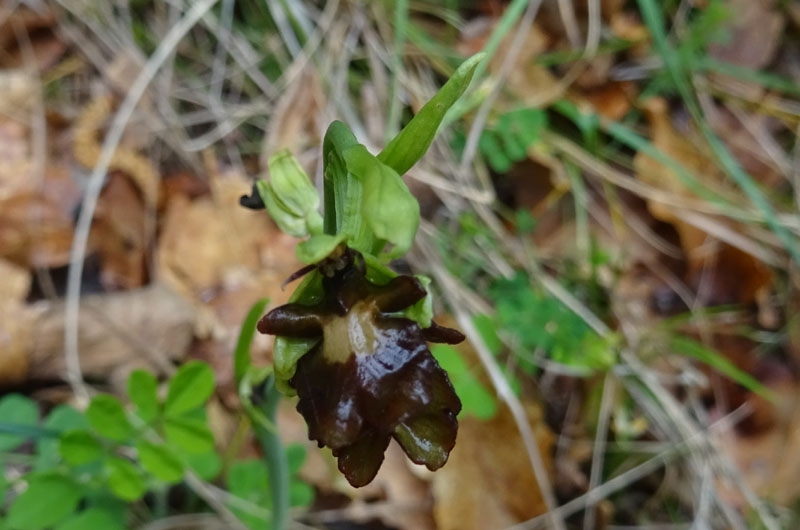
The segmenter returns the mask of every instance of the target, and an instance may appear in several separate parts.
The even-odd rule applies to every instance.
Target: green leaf
[[[293,507],[303,507],[310,506],[314,500],[315,492],[313,487],[303,481],[297,480],[291,480],[289,486],[289,491],[290,505]]]
[[[218,454],[213,451],[200,454],[194,454],[190,453],[183,455],[184,460],[191,469],[202,479],[208,481],[214,480],[220,473],[222,466],[222,462]]]
[[[70,430],[61,434],[59,445],[59,451],[65,462],[74,466],[80,466],[100,459],[103,455],[103,448],[99,441],[89,432],[85,430]]]
[[[168,392],[165,404],[165,414],[173,417],[203,406],[214,391],[214,373],[208,365],[199,361],[191,361],[181,366],[169,383]]]
[[[25,426],[35,426],[38,422],[38,409],[34,401],[19,394],[9,394],[0,399],[0,424],[18,425]],[[26,440],[25,436],[18,434],[9,434],[0,432],[0,451],[8,451],[14,449],[20,445]]]
[[[76,510],[78,503],[84,494],[81,486],[69,478],[54,474],[34,475],[29,479],[27,488],[13,503],[9,509],[7,516],[7,522],[14,528],[18,530],[37,530],[52,526],[58,523]]]
[[[502,349],[503,345],[497,333],[497,329],[493,318],[486,314],[475,314],[472,318],[472,322],[482,339],[488,350],[494,355],[498,355]]]
[[[118,441],[124,441],[130,438],[133,434],[133,429],[127,418],[121,403],[115,397],[105,394],[99,394],[92,399],[86,412],[87,418],[92,428],[100,434],[110,439]]]
[[[112,493],[121,499],[129,502],[137,500],[143,496],[146,490],[146,486],[140,471],[134,464],[127,460],[117,457],[113,457],[105,462],[105,467],[108,474],[108,484]]]
[[[234,375],[237,390],[241,381],[248,369],[252,364],[250,353],[250,348],[256,329],[257,324],[266,307],[269,302],[269,298],[262,298],[253,305],[249,311],[240,329],[234,354]]]
[[[295,251],[297,258],[302,262],[308,264],[315,264],[322,260],[332,253],[346,238],[346,234],[333,235],[325,234],[319,234],[313,236],[297,245]]]
[[[276,386],[284,395],[291,396],[297,394],[288,382],[294,375],[297,363],[301,357],[310,351],[321,339],[291,338],[278,336],[275,340],[274,345]]]
[[[177,456],[165,445],[158,445],[145,440],[139,440],[136,445],[139,460],[143,467],[157,478],[165,482],[170,483],[178,482],[182,479],[184,472],[184,468],[183,464]]]
[[[378,156],[379,160],[401,175],[407,172],[427,151],[447,111],[461,96],[469,85],[476,68],[486,54],[478,53],[462,63],[453,75],[432,99],[427,102],[420,111],[384,149]]]
[[[268,479],[268,469],[262,460],[256,459],[246,459],[234,462],[229,469],[226,484],[227,489],[230,493],[255,505],[267,508],[271,507],[270,487]],[[264,528],[264,521],[260,518],[231,505],[231,509],[239,519],[251,528]]]
[[[358,145],[347,150],[344,155],[348,170],[363,183],[362,215],[368,226],[377,239],[391,243],[395,246],[388,254],[389,259],[404,255],[412,245],[419,223],[419,205],[398,173],[368,152],[364,146]],[[364,253],[377,254],[381,248],[360,248],[353,246]]]
[[[462,402],[462,414],[467,414],[482,420],[491,419],[497,413],[497,405],[495,399],[475,377],[470,370],[459,353],[455,348],[445,345],[435,345],[430,349],[440,365],[448,374],[455,390]]]
[[[163,426],[166,437],[169,442],[187,453],[196,454],[208,452],[214,448],[214,437],[207,424],[204,411],[199,410],[198,413],[185,415],[178,417],[169,417],[165,418]]]
[[[300,469],[305,461],[307,453],[305,446],[298,443],[293,443],[286,446],[285,450],[289,473],[294,476]]]
[[[125,530],[125,525],[120,521],[120,517],[116,514],[106,509],[97,507],[93,507],[85,510],[56,527],[56,530]]]
[[[153,374],[144,370],[135,370],[130,375],[128,379],[127,386],[128,392],[131,402],[136,405],[136,411],[140,418],[148,423],[156,419],[159,413],[160,406],[157,394],[158,382]]]
[[[536,108],[524,108],[502,114],[498,120],[497,129],[507,153],[512,160],[517,161],[527,158],[527,150],[529,146],[539,139],[540,134],[547,124],[547,116],[544,110]]]
[[[430,327],[433,316],[433,298],[429,288],[432,279],[423,275],[415,275],[415,277],[422,285],[426,292],[425,297],[403,311],[403,316],[417,322],[421,328],[425,328]]]
[[[62,433],[67,430],[80,429],[87,429],[90,427],[85,415],[69,405],[62,404],[52,409],[43,422],[43,427],[52,431]],[[59,448],[60,442],[60,438],[54,437],[37,439],[36,448],[36,461],[34,465],[34,469],[39,470],[51,469],[57,465],[60,459],[60,453]]]
[[[297,339],[278,336],[275,340],[273,348],[274,370],[276,381],[276,386],[281,393],[288,396],[295,395],[295,390],[287,383],[294,375],[297,361],[318,343],[320,339]],[[322,276],[316,269],[305,277],[290,298],[289,302],[312,305],[320,301],[323,294],[322,287]]]

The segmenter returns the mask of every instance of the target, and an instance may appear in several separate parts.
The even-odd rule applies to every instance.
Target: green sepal
[[[484,57],[486,53],[481,52],[464,61],[452,76],[432,99],[427,102],[420,111],[388,144],[378,156],[379,160],[393,169],[401,175],[407,172],[427,151],[448,109],[457,101],[467,88],[479,63]]]
[[[289,396],[297,394],[288,382],[294,375],[298,360],[315,346],[322,339],[300,339],[277,336],[274,343],[273,350],[275,376],[276,386],[282,394]],[[322,284],[322,275],[315,269],[305,277],[290,298],[288,302],[312,305],[320,301],[323,295]]]
[[[312,212],[316,212],[319,205],[319,197],[318,192],[297,160],[288,150],[284,149],[274,154],[269,158],[268,165],[271,179],[270,183],[278,199],[287,211],[298,217],[305,217]]]
[[[302,242],[297,245],[295,251],[297,258],[302,262],[308,264],[318,263],[332,253],[346,238],[346,234],[331,235],[327,234],[317,234]]]
[[[423,275],[415,275],[415,277],[422,285],[426,292],[426,296],[411,306],[402,311],[402,315],[407,318],[413,320],[419,324],[420,328],[426,328],[431,326],[433,315],[433,298],[430,290],[431,278]]]
[[[270,183],[260,179],[256,184],[257,189],[270,216],[273,220],[283,232],[289,235],[299,238],[308,236],[308,230],[306,225],[305,218],[297,216],[286,210],[279,200]]]
[[[271,156],[268,162],[270,177],[270,181],[257,181],[257,188],[268,212],[282,230],[288,234],[297,237],[304,237],[309,234],[317,234],[322,232],[323,226],[323,220],[317,210],[320,202],[318,192],[297,160],[289,151],[284,149]]]

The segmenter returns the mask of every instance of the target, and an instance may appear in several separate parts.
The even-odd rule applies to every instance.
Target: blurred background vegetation
[[[289,490],[291,529],[792,529],[800,526],[799,306],[800,220],[800,3],[789,0],[330,0],[112,0],[6,0],[0,4],[0,394],[0,528],[17,530],[269,528],[274,488]],[[332,456],[307,440],[305,424],[289,398],[280,403],[277,419],[289,466],[288,483],[274,486],[235,389],[232,352],[249,307],[265,296],[276,306],[289,297],[280,286],[298,268],[293,239],[279,232],[266,215],[237,206],[276,150],[287,147],[321,183],[321,137],[331,120],[342,119],[376,153],[438,89],[463,59],[483,49],[488,54],[463,99],[449,113],[428,155],[404,177],[421,204],[423,219],[412,254],[394,268],[432,276],[440,322],[463,330],[467,344],[432,348],[463,401],[458,442],[447,465],[435,474],[416,468],[393,445],[375,482],[356,491],[337,473]],[[271,362],[271,337],[258,336],[251,347],[258,363]]]

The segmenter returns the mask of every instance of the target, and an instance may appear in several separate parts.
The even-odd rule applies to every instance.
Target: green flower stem
[[[262,448],[269,475],[269,481],[272,498],[272,515],[271,530],[285,530],[288,523],[289,501],[289,475],[287,458],[276,425],[276,413],[281,395],[275,385],[275,378],[269,367],[269,376],[264,378],[264,369],[259,370],[253,366],[249,351],[258,320],[270,300],[264,298],[255,303],[249,312],[241,328],[234,356],[235,376],[243,408],[251,423]],[[251,398],[258,380],[263,380],[263,385],[258,385],[258,389],[263,388],[263,394],[254,402]]]
[[[276,429],[267,429],[258,422],[253,422],[253,427],[257,438],[264,452],[264,458],[268,469],[270,489],[272,498],[272,519],[271,530],[285,530],[288,524],[289,510],[289,475],[288,464],[284,448]],[[270,375],[265,382],[263,393],[263,402],[259,404],[259,410],[269,420],[272,425],[276,425],[276,413],[281,394],[276,388],[274,375]]]

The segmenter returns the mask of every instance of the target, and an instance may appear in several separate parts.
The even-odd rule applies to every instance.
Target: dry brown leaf
[[[132,369],[145,368],[160,374],[167,373],[173,362],[184,357],[192,339],[196,313],[183,297],[161,284],[156,284],[146,288],[118,293],[85,296],[81,298],[78,334],[80,361],[84,377],[123,383]],[[30,358],[29,378],[33,379],[52,380],[63,378],[66,368],[64,357],[64,302],[41,301],[33,305],[36,315],[34,326],[35,332],[28,347]]]
[[[280,232],[264,211],[252,211],[240,206],[238,200],[241,195],[250,194],[251,182],[239,176],[233,174],[214,178],[211,183],[212,195],[191,201],[178,196],[168,207],[163,232],[159,241],[158,272],[160,278],[193,297],[202,293],[209,294],[220,288],[250,290],[255,297],[251,302],[264,296],[270,296],[274,304],[288,299],[289,293],[281,290],[280,286],[290,274],[301,267],[294,254],[295,239]],[[238,321],[240,314],[236,313],[231,322]]]
[[[783,506],[792,506],[800,496],[800,483],[797,479],[800,468],[800,460],[793,456],[800,454],[800,390],[795,382],[785,382],[773,388],[780,399],[775,412],[778,417],[776,426],[756,436],[747,436],[731,431],[726,432],[721,438],[723,449],[733,458],[748,484],[760,497],[772,500]],[[742,497],[731,492],[733,504],[747,509],[747,502]]]
[[[31,275],[27,270],[0,259],[0,321],[0,388],[4,385],[23,382],[27,376],[28,364],[28,352],[26,347],[32,330],[30,312],[24,307],[24,301],[29,291],[31,283]]]
[[[512,95],[506,99],[501,98],[496,107],[501,110],[506,106],[517,108],[519,105],[532,106],[541,106],[560,93],[561,86],[547,68],[536,63],[535,59],[548,49],[549,38],[538,24],[533,24],[525,39],[518,49],[515,63],[510,69],[503,86],[503,92]],[[465,39],[458,43],[457,48],[467,56],[482,50],[496,26],[497,20],[480,28],[480,31],[472,33]],[[488,69],[494,78],[499,74],[516,31],[516,27],[510,31],[489,63]]]
[[[514,420],[507,407],[501,405],[495,418],[486,422],[468,418],[460,420],[458,440],[447,464],[433,475],[433,490],[435,501],[434,513],[439,530],[484,530],[490,528],[504,528],[544,513],[546,509],[535,478],[526,457],[526,451]],[[540,407],[528,404],[526,410],[543,458],[548,469],[552,466],[551,451],[553,436],[544,424]]]
[[[611,82],[607,83],[595,90],[590,91],[584,94],[592,108],[599,114],[609,119],[617,121],[622,119],[628,112],[631,107],[631,103],[637,98],[637,89],[634,83],[626,81],[620,82]]]
[[[102,264],[101,283],[109,289],[131,289],[143,286],[146,280],[145,262],[147,243],[147,219],[144,204],[136,188],[130,180],[117,171],[110,174],[99,200],[91,233],[93,247],[99,252]]]
[[[25,266],[52,267],[67,264],[72,239],[73,227],[72,213],[81,192],[64,167],[51,166],[39,167],[33,162],[28,139],[28,129],[14,120],[0,120],[0,256]]]
[[[768,267],[752,256],[739,249],[718,241],[702,230],[684,221],[673,207],[650,200],[647,207],[655,218],[673,225],[678,233],[688,262],[687,282],[698,290],[702,286],[706,303],[754,302],[759,291],[770,285],[772,274]],[[651,140],[656,147],[680,163],[692,173],[703,178],[704,182],[718,189],[724,189],[724,178],[707,154],[702,151],[687,137],[678,133],[672,126],[666,102],[658,97],[645,102],[645,112],[651,127]],[[665,191],[689,198],[695,196],[673,171],[640,151],[634,158],[634,167],[640,179]],[[718,218],[717,222],[726,226],[729,221]]]

